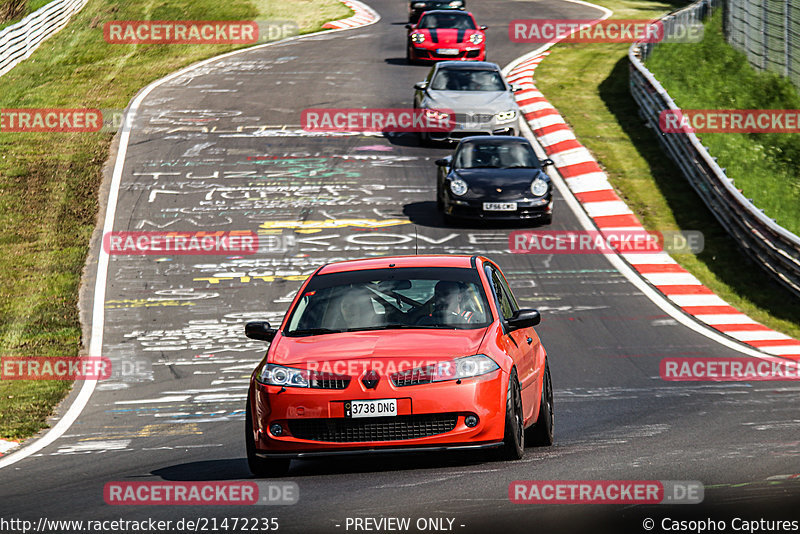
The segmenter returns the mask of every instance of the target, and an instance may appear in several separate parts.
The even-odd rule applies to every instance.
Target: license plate
[[[437,54],[442,55],[457,55],[460,53],[459,49],[437,49]]]
[[[382,399],[378,400],[357,400],[345,402],[345,418],[351,418],[382,417],[392,417],[397,416],[397,403],[396,399]]]
[[[494,203],[485,202],[483,205],[483,211],[517,211],[517,203]]]

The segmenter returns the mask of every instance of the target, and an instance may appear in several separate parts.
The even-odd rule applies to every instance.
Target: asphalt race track
[[[65,434],[35,455],[0,470],[0,515],[30,519],[170,519],[206,517],[277,517],[282,532],[344,532],[347,517],[453,518],[455,532],[643,532],[644,518],[702,518],[797,519],[800,483],[782,476],[800,473],[800,423],[796,401],[800,388],[789,382],[664,382],[658,376],[662,357],[708,357],[741,356],[669,318],[599,255],[522,255],[509,253],[508,233],[521,227],[482,224],[446,227],[435,210],[435,160],[450,153],[446,147],[419,148],[414,134],[321,136],[300,130],[300,113],[304,108],[411,107],[413,84],[423,79],[428,67],[405,65],[405,1],[370,0],[383,19],[367,28],[310,37],[230,56],[176,77],[149,93],[138,112],[127,152],[116,214],[115,231],[188,230],[257,230],[263,249],[253,256],[111,256],[106,297],[103,353],[128,374],[99,383],[83,413]],[[302,278],[327,261],[375,255],[412,254],[419,253],[482,254],[499,261],[523,306],[541,309],[544,321],[537,329],[548,351],[555,393],[556,445],[547,449],[528,448],[524,460],[506,463],[473,453],[335,458],[294,462],[286,480],[297,482],[301,497],[297,505],[268,507],[111,506],[104,503],[103,486],[110,481],[156,481],[249,480],[243,436],[244,401],[250,373],[263,354],[265,344],[244,338],[243,323],[253,318],[279,322]],[[704,504],[643,506],[511,504],[508,497],[509,482],[531,480],[697,480],[706,484]],[[515,17],[592,18],[597,10],[579,4],[541,0],[472,2],[470,6],[480,24],[488,24],[488,59],[504,66],[533,47],[509,42],[506,24]],[[552,229],[581,229],[563,199],[557,196]],[[93,302],[84,302],[86,320]]]

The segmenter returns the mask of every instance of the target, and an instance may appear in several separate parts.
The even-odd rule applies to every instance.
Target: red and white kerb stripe
[[[348,18],[337,21],[328,22],[322,26],[326,29],[340,29],[353,28],[369,24],[377,20],[377,16],[376,12],[364,4],[354,0],[339,0],[354,11],[354,15]]]
[[[645,231],[638,219],[613,189],[606,175],[587,149],[580,143],[559,113],[546,99],[533,83],[533,75],[536,67],[550,52],[545,52],[519,64],[509,73],[508,81],[523,88],[515,94],[522,112],[544,150],[553,161],[572,192],[601,232],[612,230]],[[624,259],[646,280],[686,313],[726,335],[767,354],[800,361],[800,341],[766,327],[740,312],[716,295],[682,267],[665,252],[651,254],[620,254]]]

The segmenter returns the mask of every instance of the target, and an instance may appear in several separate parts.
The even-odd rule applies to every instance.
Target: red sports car
[[[440,449],[498,449],[506,459],[522,458],[526,441],[543,446],[553,443],[553,394],[545,349],[533,327],[541,321],[537,310],[520,309],[500,269],[487,258],[475,256],[409,256],[356,260],[324,265],[304,282],[278,330],[263,321],[246,324],[247,337],[271,342],[265,357],[252,374],[246,409],[246,448],[250,470],[257,476],[277,476],[287,472],[291,459],[321,455]]]
[[[424,61],[449,60],[465,60],[486,61],[485,43],[486,39],[485,32],[486,26],[477,26],[473,15],[468,12],[442,10],[426,11],[415,25],[408,24],[407,59],[409,63]]]

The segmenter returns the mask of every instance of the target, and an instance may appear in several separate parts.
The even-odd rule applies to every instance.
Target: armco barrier
[[[35,12],[27,16],[23,20],[0,31],[0,76],[4,75],[20,62],[29,57],[41,43],[66,25],[70,18],[84,7],[88,0],[55,0]]]
[[[725,229],[752,258],[759,265],[800,298],[800,238],[782,227],[769,218],[737,189],[694,133],[663,133],[659,126],[659,114],[665,110],[679,110],[674,101],[643,63],[657,43],[639,43],[632,44],[629,51],[630,69],[630,90],[640,109],[640,113],[657,135],[662,147],[678,166],[691,185]],[[676,27],[699,22],[722,4],[722,0],[702,0],[661,19],[667,33]]]

